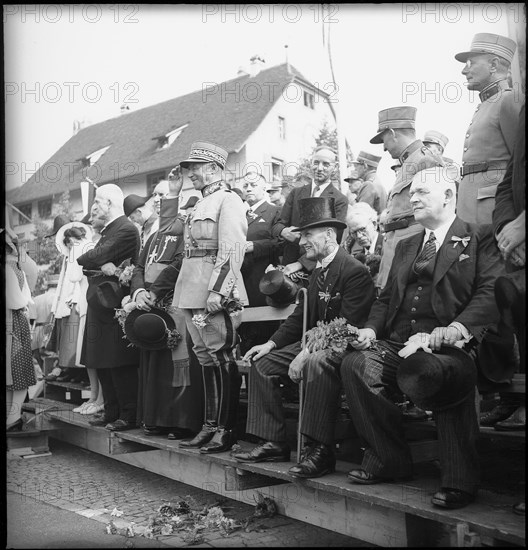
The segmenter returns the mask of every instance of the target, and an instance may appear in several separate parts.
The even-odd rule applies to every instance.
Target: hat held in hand
[[[300,286],[293,281],[280,270],[278,269],[269,271],[263,275],[259,283],[259,291],[266,296],[266,301],[269,306],[280,308],[286,306],[295,302],[297,294]]]
[[[124,329],[126,336],[130,342],[139,348],[147,350],[160,350],[168,347],[168,332],[172,331],[176,328],[174,320],[171,315],[164,310],[153,306],[150,311],[135,309],[130,312],[126,319]]]
[[[423,351],[417,351],[402,361],[397,371],[397,382],[400,390],[412,400],[417,406],[426,410],[439,411],[455,407],[469,397],[473,392],[477,382],[477,368],[470,355],[456,346],[444,345],[439,352],[428,353]]]

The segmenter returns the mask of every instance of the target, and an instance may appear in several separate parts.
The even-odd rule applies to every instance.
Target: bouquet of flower
[[[237,316],[245,308],[239,297],[238,289],[234,287],[230,297],[226,298],[222,301],[222,308],[232,317]],[[201,329],[205,328],[208,319],[211,313],[203,313],[201,314],[195,314],[192,318],[192,322],[196,327]]]
[[[122,263],[116,270],[114,275],[118,278],[119,284],[122,286],[130,286],[132,276],[135,266],[131,264],[124,266]]]
[[[347,323],[346,319],[342,318],[337,318],[329,322],[318,321],[317,326],[306,332],[306,349],[309,353],[326,349],[330,349],[336,352],[341,352],[345,351],[349,343],[357,339],[359,334],[359,330]]]

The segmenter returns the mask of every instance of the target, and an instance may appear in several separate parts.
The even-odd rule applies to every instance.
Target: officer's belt
[[[212,256],[216,255],[219,249],[193,248],[189,248],[184,250],[184,254],[185,258]]]
[[[482,162],[467,164],[461,167],[461,177],[474,173],[484,172],[488,170],[495,169],[504,169],[508,166],[508,161],[492,161],[490,162],[486,161],[482,161]]]
[[[385,233],[408,227],[416,223],[415,219],[413,215],[391,222],[384,224],[384,231]]]

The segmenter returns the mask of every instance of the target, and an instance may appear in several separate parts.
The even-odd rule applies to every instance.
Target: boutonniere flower
[[[469,242],[471,238],[470,236],[460,237],[456,236],[452,236],[450,241],[453,241],[453,248],[455,248],[459,242],[465,247],[467,247]]]
[[[253,220],[257,219],[259,216],[254,212],[250,210],[247,210],[246,214],[248,218],[252,219]]]
[[[324,301],[327,302],[330,300],[330,293],[328,292],[319,291],[319,299]]]

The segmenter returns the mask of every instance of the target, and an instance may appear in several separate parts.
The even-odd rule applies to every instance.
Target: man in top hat
[[[357,163],[353,163],[349,168],[348,177],[344,178],[344,181],[348,183],[349,189],[348,199],[350,204],[362,202],[367,204],[373,208],[377,197],[376,191],[372,183],[363,179],[362,175],[364,172],[363,168],[358,169]]]
[[[306,354],[301,351],[304,299],[308,300],[307,329],[315,327],[318,321],[327,322],[342,316],[353,326],[362,327],[374,298],[374,287],[366,267],[349,255],[338,245],[337,232],[345,228],[345,223],[336,219],[335,202],[333,197],[322,197],[300,199],[300,226],[294,229],[301,233],[300,244],[305,247],[307,257],[318,264],[310,278],[307,294],[267,343],[255,347],[246,352],[245,359],[253,359],[249,383],[249,401],[246,431],[265,441],[249,452],[234,454],[235,458],[241,462],[290,461],[290,449],[286,441],[286,432],[279,381],[299,382],[302,377],[306,385],[304,412],[299,432],[311,439],[303,454],[303,461],[289,469],[290,474],[303,478],[318,477],[335,470],[334,441],[334,427],[338,411],[340,384],[329,383],[332,387],[325,393],[320,375],[323,369],[338,370],[343,354],[326,350]]]
[[[239,341],[237,330],[240,323],[240,316],[230,316],[223,307],[227,299],[239,296],[242,303],[247,305],[247,296],[240,271],[245,252],[247,227],[246,210],[240,196],[227,189],[224,179],[224,171],[228,154],[222,147],[206,142],[194,142],[189,157],[179,165],[186,170],[195,190],[200,191],[202,197],[196,204],[185,224],[184,243],[184,256],[179,276],[175,288],[173,304],[183,310],[188,331],[194,344],[193,348],[203,371],[205,405],[204,424],[201,431],[192,440],[180,443],[184,447],[199,447],[202,454],[227,451],[236,441],[237,409],[241,379],[236,363],[236,348]],[[193,315],[206,313],[205,326],[193,323]]]
[[[302,271],[310,273],[316,264],[312,261],[308,260],[299,244],[300,235],[294,228],[300,226],[300,200],[305,198],[325,196],[334,198],[336,218],[344,223],[348,206],[348,198],[332,184],[331,180],[337,166],[337,155],[329,146],[323,145],[316,148],[313,154],[311,163],[313,179],[312,183],[292,189],[288,196],[282,209],[278,226],[278,233],[284,240],[283,263],[286,267],[284,273],[290,276]]]
[[[431,152],[416,136],[415,126],[416,108],[405,106],[385,109],[379,112],[378,132],[369,142],[375,144],[383,144],[384,151],[388,151],[392,158],[400,161],[402,167],[397,174],[395,183],[389,193],[387,205],[387,211],[384,224],[384,237],[383,252],[377,282],[380,291],[385,286],[393,259],[396,246],[399,241],[407,237],[422,232],[419,224],[415,221],[409,195],[409,189],[414,175],[419,171],[430,167],[443,165],[442,159]]]
[[[352,419],[359,434],[368,443],[360,470],[352,470],[348,475],[350,482],[363,484],[387,482],[412,475],[412,460],[408,445],[404,438],[402,412],[394,403],[408,387],[397,389],[396,375],[403,360],[421,347],[420,356],[412,360],[413,374],[411,399],[435,414],[438,433],[441,474],[441,488],[433,497],[432,504],[446,508],[459,508],[473,501],[479,485],[479,460],[475,445],[479,430],[474,401],[475,367],[467,358],[498,314],[493,295],[494,282],[501,271],[498,255],[489,226],[466,223],[456,216],[456,189],[448,167],[435,167],[419,172],[414,176],[410,190],[411,204],[420,232],[398,243],[387,284],[378,299],[373,305],[366,323],[353,346],[356,350],[348,354],[342,361],[341,374]],[[465,347],[468,353],[462,354],[443,349],[444,345]],[[443,386],[437,382],[438,374],[454,379],[452,385]],[[416,360],[423,365],[423,380],[416,371]]]
[[[128,346],[112,308],[106,308],[99,302],[97,290],[99,285],[105,282],[115,282],[116,278],[112,276],[117,266],[127,259],[136,263],[140,247],[140,237],[134,224],[124,215],[122,190],[116,184],[106,184],[97,188],[91,212],[93,218],[104,220],[104,227],[100,230],[101,236],[94,248],[81,255],[77,260],[84,270],[89,270],[88,287],[86,298],[88,304],[87,311],[85,335],[81,354],[81,363],[96,370],[102,388],[105,402],[104,413],[100,418],[90,421],[91,425],[102,426],[111,431],[122,431],[136,428],[137,390],[138,386],[137,371],[139,358],[137,349]],[[103,271],[103,275],[92,275],[93,271]]]
[[[374,187],[376,194],[376,198],[374,202],[374,208],[379,215],[386,207],[387,199],[387,191],[377,174],[377,169],[381,160],[381,157],[361,150],[357,158],[356,162],[362,164],[364,168],[364,172],[362,178],[366,181],[371,182]]]
[[[463,220],[473,223],[491,224],[497,186],[504,178],[508,162],[513,152],[513,147],[523,98],[513,91],[508,82],[508,73],[516,48],[516,43],[509,38],[491,33],[479,33],[474,36],[470,50],[456,54],[455,59],[465,64],[462,73],[466,78],[468,89],[478,91],[481,103],[477,107],[467,130],[464,143],[457,213]]]

